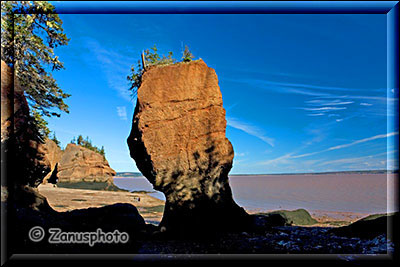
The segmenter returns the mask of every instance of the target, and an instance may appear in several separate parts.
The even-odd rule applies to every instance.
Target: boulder
[[[96,152],[81,146],[73,144],[68,144],[62,155],[61,159],[58,163],[57,170],[57,174],[58,182],[64,183],[87,182],[106,182],[112,184],[113,182],[113,177],[117,174],[110,166],[104,156]]]
[[[347,226],[332,229],[329,232],[340,236],[353,237],[366,238],[371,239],[376,237],[380,235],[387,235],[391,234],[389,226],[394,226],[398,224],[399,211],[394,213],[384,214],[376,214],[368,216],[357,221]]]
[[[234,155],[233,147],[225,135],[226,127],[225,111],[216,73],[201,60],[164,66],[153,66],[146,70],[142,77],[142,83],[137,93],[137,101],[130,135],[127,140],[131,156],[135,161],[138,168],[148,180],[152,183],[154,188],[164,193],[166,197],[166,206],[160,227],[167,231],[188,233],[241,228],[247,223],[249,215],[233,201],[231,189],[229,185],[228,174],[231,168]]]
[[[282,217],[284,221],[283,225],[313,225],[318,223],[318,221],[313,218],[310,214],[309,212],[304,209],[299,209],[295,210],[279,210],[266,213],[259,213],[256,215],[263,216],[267,219]]]

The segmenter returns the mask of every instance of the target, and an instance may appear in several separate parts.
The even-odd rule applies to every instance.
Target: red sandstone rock
[[[57,172],[56,168],[61,159],[63,155],[63,151],[61,149],[54,141],[50,139],[46,139],[45,144],[47,151],[46,156],[50,163],[51,171],[47,174],[43,180],[43,184],[47,183],[48,180],[52,175],[54,171]]]
[[[14,201],[24,207],[30,207],[34,209],[50,209],[45,198],[38,193],[36,188],[42,181],[45,176],[50,170],[50,163],[46,156],[47,150],[39,136],[38,132],[33,123],[33,119],[29,114],[29,107],[24,94],[23,90],[14,79],[13,71],[3,60],[1,63],[1,149],[2,151],[1,168],[6,170],[6,178],[7,190],[16,190],[11,194]]]
[[[106,159],[101,154],[80,146],[73,144],[68,144],[62,155],[61,159],[58,163],[57,174],[58,182],[104,182],[113,183],[113,177],[117,174],[109,165]]]
[[[234,155],[233,147],[225,135],[226,123],[221,93],[218,84],[218,79],[214,69],[209,68],[202,59],[188,63],[181,63],[165,66],[153,66],[143,74],[141,87],[139,88],[131,133],[128,139],[128,143],[132,157],[136,162],[138,168],[153,185],[155,189],[163,192],[166,197],[166,205],[162,225],[168,230],[181,231],[185,228],[200,224],[202,228],[213,227],[219,224],[231,224],[240,223],[248,214],[234,202],[228,180],[228,173],[231,168]]]

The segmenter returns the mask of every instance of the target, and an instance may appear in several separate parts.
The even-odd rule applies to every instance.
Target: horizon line
[[[393,169],[389,170],[385,169],[374,169],[370,170],[355,170],[339,171],[335,171],[315,172],[302,172],[282,173],[236,173],[230,174],[227,176],[232,175],[238,176],[242,175],[244,176],[257,175],[291,175],[312,174],[320,174],[339,173],[360,172],[383,172],[398,173],[400,169]],[[135,171],[116,171],[117,175],[119,173],[133,173],[140,174],[144,176],[141,172]]]

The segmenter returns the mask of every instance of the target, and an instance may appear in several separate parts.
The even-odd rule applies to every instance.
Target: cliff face
[[[58,163],[60,162],[63,155],[63,152],[54,141],[50,139],[46,139],[45,145],[47,150],[47,152],[46,156],[50,163],[51,171],[47,174],[43,180],[43,183],[47,183],[47,182],[53,174],[53,172],[56,176]]]
[[[13,197],[9,200],[22,207],[30,207],[34,209],[50,209],[45,198],[38,193],[36,188],[42,181],[45,176],[50,170],[50,163],[46,156],[47,150],[39,136],[38,131],[34,126],[32,117],[29,114],[29,107],[24,94],[23,90],[16,81],[14,81],[13,71],[3,60],[1,63],[1,148],[2,152],[1,163],[1,167],[6,177],[5,184],[2,183],[2,189],[7,189],[11,193],[8,195]]]
[[[113,183],[113,177],[117,174],[109,165],[106,159],[100,154],[86,148],[73,144],[68,144],[57,166],[57,174],[58,182],[104,182]]]
[[[227,227],[226,223],[233,225],[233,221],[239,223],[248,215],[233,200],[228,180],[228,174],[232,166],[234,152],[231,144],[225,135],[226,119],[216,73],[201,60],[188,63],[182,63],[166,66],[152,67],[143,74],[142,84],[138,91],[136,107],[133,120],[132,128],[128,141],[131,155],[139,169],[153,185],[155,189],[163,192],[166,197],[166,205],[163,219],[161,225],[171,231],[182,231],[186,228],[197,225],[203,228],[218,228],[219,224]]]

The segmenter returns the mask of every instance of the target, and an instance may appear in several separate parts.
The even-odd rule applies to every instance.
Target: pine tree
[[[77,145],[83,145],[83,139],[82,135],[79,135],[77,139]]]
[[[169,51],[167,56],[163,55],[161,58],[155,44],[153,47],[144,51],[144,59],[146,67],[151,66],[172,64],[176,62],[176,59],[173,58],[173,52]],[[144,67],[140,60],[137,63],[136,69],[132,64],[130,75],[127,76],[127,79],[130,84],[129,90],[132,91],[132,97],[136,97],[137,91],[141,84],[143,72],[145,71]]]
[[[193,54],[189,51],[189,49],[187,45],[185,45],[185,50],[183,52],[182,61],[184,62],[188,62],[192,61],[193,57],[194,58]]]
[[[64,92],[57,84],[50,71],[59,70],[64,68],[63,64],[54,53],[54,48],[60,46],[67,45],[69,40],[63,32],[62,22],[57,13],[55,13],[54,6],[47,2],[43,1],[1,1],[1,59],[8,65],[14,69],[14,74],[21,88],[23,88],[29,105],[31,110],[31,114],[35,119],[37,126],[42,130],[40,134],[47,136],[49,132],[47,125],[44,121],[43,116],[60,116],[60,114],[53,109],[68,113],[68,106],[63,100],[71,95]]]
[[[55,142],[58,147],[60,146],[60,142],[57,138],[55,132],[53,132],[53,136],[52,136],[51,140]]]

